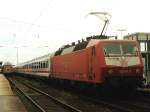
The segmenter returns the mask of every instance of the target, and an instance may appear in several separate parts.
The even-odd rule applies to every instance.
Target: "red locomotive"
[[[14,71],[13,65],[9,62],[5,62],[2,66],[2,72],[4,75],[8,75],[13,73]]]
[[[40,57],[24,63],[17,66],[15,69],[17,73],[22,73],[30,75],[35,75],[47,77],[54,79],[58,79],[65,80],[72,82],[80,82],[88,84],[100,85],[110,83],[108,84],[116,85],[114,84],[120,85],[125,84],[122,86],[137,86],[141,79],[142,79],[143,71],[143,64],[138,43],[136,41],[122,40],[97,39],[93,39],[96,37],[91,37],[88,41],[84,41],[77,44],[68,45],[52,54],[50,54]]]

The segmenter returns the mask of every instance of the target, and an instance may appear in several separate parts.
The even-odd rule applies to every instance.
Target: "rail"
[[[44,92],[36,88],[31,86],[32,85],[28,85],[22,82],[18,82],[29,88],[37,92],[38,93],[39,93],[54,101],[55,103],[56,105],[56,103],[62,106],[61,107],[63,106],[64,109],[69,110],[69,112],[71,111],[72,112],[82,112],[82,111],[66,103],[65,103],[62,101]],[[22,90],[16,83],[9,78],[7,78],[12,85],[14,85],[15,89],[19,90],[19,92],[23,94],[26,98],[32,102],[32,104],[33,104],[42,112],[47,112],[47,110],[42,107],[39,103],[36,103],[38,102],[34,100],[36,99],[34,99],[29,95]]]

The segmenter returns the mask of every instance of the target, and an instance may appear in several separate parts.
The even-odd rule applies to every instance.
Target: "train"
[[[13,65],[9,62],[5,62],[2,66],[2,70],[1,70],[4,75],[8,75],[13,74],[14,70],[14,69]]]
[[[28,61],[17,65],[14,69],[15,74],[16,73],[23,74],[27,76],[36,76],[45,77],[49,79],[50,80],[62,81],[66,81],[71,84],[74,83],[97,86],[106,85],[111,85],[111,87],[121,87],[119,88],[125,87],[129,88],[131,87],[135,88],[139,86],[141,81],[143,80],[143,63],[138,42],[137,42],[133,40],[123,40],[109,39],[106,37],[100,35],[98,36],[93,36],[89,37],[85,40],[79,41],[78,43],[74,43],[74,42],[70,45],[66,45],[53,53],[42,56]]]

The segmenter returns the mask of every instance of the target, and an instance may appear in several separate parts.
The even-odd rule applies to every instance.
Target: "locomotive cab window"
[[[133,44],[127,43],[129,44],[123,44],[122,47],[123,55],[126,56],[137,56],[138,48]]]
[[[113,56],[120,56],[121,55],[120,44],[105,44],[103,48],[104,52],[106,57]]]
[[[138,53],[138,49],[136,45],[132,43],[114,43],[116,44],[112,43],[107,43],[109,44],[105,44],[103,47],[104,53],[106,57],[115,56],[115,57],[118,56],[137,56],[138,55],[137,51]]]

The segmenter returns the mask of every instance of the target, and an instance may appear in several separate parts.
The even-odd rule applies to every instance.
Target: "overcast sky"
[[[36,57],[43,55],[47,53],[53,52],[63,45],[79,40],[87,36],[96,35],[100,34],[102,27],[104,23],[99,19],[94,16],[87,16],[87,14],[94,11],[99,12],[107,12],[112,15],[109,26],[107,32],[108,35],[116,35],[120,36],[120,32],[117,31],[117,29],[126,29],[127,31],[122,33],[125,35],[129,33],[140,32],[150,32],[150,27],[149,29],[150,24],[149,19],[150,21],[149,11],[150,9],[149,4],[149,0],[0,0],[0,60],[5,61],[9,61],[16,65],[17,59],[17,50],[18,48],[19,62],[23,62]]]

